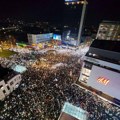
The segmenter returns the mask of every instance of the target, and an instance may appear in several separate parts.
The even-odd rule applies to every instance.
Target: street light
[[[86,0],[82,1],[81,0],[81,4],[83,4],[82,14],[81,17],[79,29],[78,36],[78,47],[81,42],[81,38],[83,26],[84,20],[85,15],[86,7],[88,3]]]
[[[80,22],[79,28],[78,37],[77,42],[78,40],[78,46],[76,41],[76,44],[78,47],[81,42],[81,38],[83,26],[85,14],[87,4],[88,4],[87,0],[82,0],[84,1],[71,2],[65,2],[66,6],[67,5],[73,4],[71,5],[76,4],[83,4],[82,12]]]

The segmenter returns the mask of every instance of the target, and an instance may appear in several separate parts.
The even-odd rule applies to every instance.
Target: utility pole
[[[77,43],[78,45],[78,47],[81,42],[82,31],[84,22],[85,15],[86,9],[86,7],[88,3],[86,0],[85,0],[81,2],[83,5],[82,13],[80,23],[78,35],[78,43]]]

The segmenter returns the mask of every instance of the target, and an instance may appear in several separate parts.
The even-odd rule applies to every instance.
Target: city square
[[[35,1],[31,0],[27,1],[7,1],[5,0],[0,2],[0,79],[0,120],[120,120],[120,93],[119,95],[120,87],[120,20],[119,9],[120,1],[116,0],[107,0],[103,1],[99,0],[95,1],[87,0],[47,0]]]

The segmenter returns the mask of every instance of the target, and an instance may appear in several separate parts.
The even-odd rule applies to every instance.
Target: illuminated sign
[[[48,41],[52,39],[53,35],[53,33],[48,33],[46,34],[41,34],[35,35],[36,37],[36,43],[39,43],[44,41]]]
[[[116,98],[120,100],[120,93],[117,91],[120,91],[120,73],[112,71],[113,70],[109,70],[98,66],[93,65],[90,75],[89,79],[87,81],[87,85],[92,87],[93,88],[106,94],[112,97]]]
[[[109,83],[109,79],[103,77],[99,77],[97,80],[98,82],[104,85],[107,85]]]
[[[53,39],[57,40],[61,40],[61,35],[54,34],[53,37]]]

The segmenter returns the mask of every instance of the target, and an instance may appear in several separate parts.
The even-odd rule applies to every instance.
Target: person
[[[46,53],[40,53],[39,51],[39,54],[35,53],[34,56],[35,60],[34,60],[30,53],[21,53],[10,58],[3,60],[2,59],[2,63],[9,63],[13,62],[19,64],[23,64],[26,66],[27,70],[26,72],[22,74],[22,81],[19,87],[8,96],[5,99],[2,103],[1,107],[0,108],[0,119],[5,120],[58,120],[58,118],[61,112],[63,106],[66,101],[78,107],[80,107],[87,111],[89,115],[88,116],[88,120],[120,120],[120,108],[110,103],[105,104],[107,102],[103,100],[91,92],[84,89],[75,85],[74,81],[78,79],[82,64],[78,63],[79,56],[70,56],[62,54],[57,54],[52,56],[52,57],[45,52]],[[65,66],[59,66],[59,67],[55,69],[51,69],[51,67],[41,67],[41,64],[39,60],[41,58],[48,60],[45,62],[49,62],[50,66],[51,66],[57,63],[64,63],[67,65]],[[33,60],[33,61],[32,64],[28,64],[29,60]],[[34,66],[32,66],[33,62],[35,65],[38,61],[38,65]],[[72,73],[72,75],[70,75],[70,70]]]

